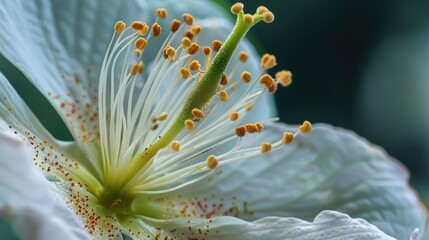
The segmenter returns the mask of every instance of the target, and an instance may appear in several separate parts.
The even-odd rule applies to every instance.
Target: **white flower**
[[[56,205],[62,212],[68,212],[54,198],[37,172],[28,165],[28,154],[22,145],[5,135],[0,136],[2,151],[7,154],[0,158],[0,217],[10,220],[15,229],[25,227],[29,231],[17,232],[21,238],[30,238],[34,229],[39,239],[52,237],[51,232],[55,229],[58,236],[71,239],[89,235],[94,238],[122,238],[122,234],[138,239],[331,239],[337,237],[356,239],[392,239],[376,227],[397,238],[409,237],[415,227],[421,227],[425,213],[420,207],[416,197],[407,185],[405,171],[382,152],[350,133],[320,124],[306,136],[311,127],[307,121],[299,128],[272,123],[269,98],[261,96],[274,92],[278,83],[290,84],[290,73],[282,71],[274,79],[262,71],[275,65],[275,57],[266,54],[259,65],[251,48],[245,42],[234,56],[234,50],[251,25],[261,20],[271,22],[274,15],[264,8],[259,8],[253,16],[244,14],[239,3],[231,9],[239,17],[233,31],[220,10],[206,1],[125,1],[90,1],[82,3],[55,1],[4,1],[0,7],[0,12],[5,18],[0,24],[3,30],[0,34],[0,52],[27,76],[37,89],[44,94],[66,124],[74,140],[68,143],[54,138],[36,118],[4,77],[0,76],[0,115],[2,123],[27,142],[34,155],[34,161],[39,168],[55,178],[52,188],[82,221],[83,228],[70,212],[51,218]],[[178,18],[186,11],[192,11],[195,17],[184,15],[177,30],[171,16]],[[342,211],[356,217],[363,217],[374,225],[338,212],[325,209]],[[218,53],[219,41],[209,48],[203,48],[217,39],[224,42]],[[254,77],[249,83],[243,73]],[[129,23],[137,19],[126,29],[124,21]],[[161,4],[173,12],[159,8]],[[204,53],[195,54],[198,48]],[[237,54],[245,49],[247,54]],[[260,97],[263,103],[256,105]]]

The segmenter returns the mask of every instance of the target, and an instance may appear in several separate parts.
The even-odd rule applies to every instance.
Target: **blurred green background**
[[[293,73],[293,85],[276,93],[277,107],[281,120],[287,123],[296,124],[308,119],[313,122],[323,122],[353,130],[374,143],[383,147],[392,156],[403,162],[411,172],[411,183],[428,203],[429,201],[429,140],[429,96],[429,72],[424,73],[429,67],[429,1],[381,0],[363,0],[355,1],[333,0],[264,0],[243,0],[246,11],[252,12],[260,5],[265,5],[275,13],[275,21],[270,24],[258,24],[251,32],[251,39],[257,46],[260,53],[266,52],[276,54],[279,66],[272,73],[283,68],[290,69]],[[231,1],[218,1],[227,6],[236,1]],[[422,95],[416,95],[416,90],[424,89]]]

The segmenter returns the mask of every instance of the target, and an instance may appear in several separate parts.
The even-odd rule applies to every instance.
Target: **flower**
[[[36,165],[48,174],[54,176],[52,188],[83,223],[83,227],[63,206],[57,203],[38,173],[28,165],[28,156],[24,147],[7,135],[0,136],[6,154],[2,159],[0,212],[12,221],[14,227],[23,226],[24,220],[37,226],[34,215],[44,219],[55,211],[65,215],[42,224],[39,238],[45,238],[54,228],[71,239],[88,235],[94,238],[121,238],[123,234],[139,239],[172,239],[177,238],[200,239],[283,239],[287,238],[320,239],[351,235],[357,239],[392,239],[377,228],[398,238],[410,235],[415,227],[421,227],[425,213],[420,207],[416,197],[407,185],[405,171],[382,152],[352,134],[323,125],[317,126],[307,135],[312,126],[306,121],[299,128],[270,123],[268,105],[252,106],[263,94],[276,91],[277,83],[290,84],[291,72],[281,71],[274,78],[261,72],[276,65],[274,55],[263,55],[260,66],[255,66],[254,53],[232,54],[249,28],[258,21],[272,22],[274,15],[264,7],[259,7],[254,15],[244,14],[242,4],[235,4],[231,9],[238,20],[230,35],[229,25],[215,7],[204,1],[163,2],[165,8],[180,10],[191,3],[197,15],[183,14],[181,21],[163,19],[171,15],[155,1],[102,2],[72,3],[37,1],[29,3],[16,2],[4,3],[0,11],[7,19],[1,23],[3,31],[0,35],[0,52],[21,70],[50,102],[64,121],[73,137],[71,143],[55,139],[36,118],[4,77],[0,78],[0,114],[2,122],[28,143],[33,152]],[[367,219],[372,225],[361,219],[353,219],[347,215],[325,209],[336,210]],[[140,21],[140,16],[154,16],[156,11],[157,18]],[[108,35],[113,26],[115,31],[108,47]],[[170,32],[163,41],[157,40],[165,32]],[[12,159],[20,158],[23,164],[13,164]],[[70,9],[75,9],[78,18],[71,17]],[[22,238],[32,235],[28,232],[20,232]],[[26,13],[16,17],[17,10]],[[19,177],[23,181],[7,181]],[[130,28],[126,28],[125,22],[131,22]],[[203,50],[200,56],[196,54],[199,49]],[[26,29],[17,32],[18,26]],[[146,51],[155,49],[155,54]]]

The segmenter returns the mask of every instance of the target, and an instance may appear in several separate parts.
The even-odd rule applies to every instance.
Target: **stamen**
[[[265,70],[269,69],[273,67],[277,64],[276,61],[276,59],[274,55],[266,54],[264,54],[261,59],[261,67]]]
[[[193,32],[190,30],[186,30],[183,35],[183,37],[186,37],[192,40],[194,36]]]
[[[308,121],[304,121],[304,122],[299,128],[300,132],[305,133],[307,133],[311,131],[312,127],[311,123]]]
[[[285,87],[289,86],[292,82],[292,73],[289,71],[283,70],[281,71],[276,73],[276,80],[284,87]]]
[[[215,169],[218,165],[219,162],[216,156],[212,155],[208,156],[206,160],[206,164],[209,169]]]
[[[138,31],[143,35],[147,33],[148,28],[147,24],[141,21],[136,21],[131,24],[131,28],[136,31]]]
[[[180,149],[180,142],[178,141],[172,141],[170,144],[170,150],[174,152],[178,152]]]
[[[251,73],[247,71],[243,71],[241,74],[241,78],[245,83],[249,83],[251,81],[252,77]]]
[[[256,125],[258,129],[257,132],[261,132],[264,128],[264,125],[262,123],[258,122],[257,122],[254,124]]]
[[[120,21],[116,22],[116,23],[114,27],[115,32],[120,34],[121,33],[125,30],[126,26],[126,25],[123,21]]]
[[[226,73],[224,72],[222,75],[220,82],[220,85],[227,85],[228,81],[228,78]]]
[[[183,37],[181,41],[181,47],[183,48],[187,48],[191,46],[192,42],[188,37]]]
[[[160,114],[157,118],[158,121],[163,121],[167,119],[168,117],[168,113],[166,112],[164,112]]]
[[[257,13],[259,14],[263,14],[265,12],[270,11],[264,6],[259,6],[257,9]]]
[[[242,51],[242,52],[239,53],[238,58],[242,63],[243,61],[243,63],[247,61],[249,56],[247,52]]]
[[[179,68],[181,69],[179,70],[182,75],[183,80],[184,79],[187,79],[190,75],[191,74],[189,69],[184,67],[181,67],[183,68]]]
[[[197,120],[204,118],[204,114],[200,109],[196,108],[195,108],[191,111],[193,112],[191,112],[195,119],[199,119]]]
[[[188,119],[186,120],[185,121],[185,128],[188,130],[193,130],[194,128],[194,122],[192,120]]]
[[[147,43],[147,41],[143,38],[138,38],[135,43],[135,45],[136,49],[140,50],[140,51],[144,49],[146,47]]]
[[[261,144],[261,148],[260,152],[262,153],[266,153],[272,150],[272,146],[271,143],[267,142],[262,142]]]
[[[191,71],[196,71],[200,69],[201,67],[201,65],[198,60],[194,60],[190,63],[189,68]]]
[[[156,37],[160,35],[162,30],[161,26],[157,23],[154,23],[152,26],[152,33],[154,37]]]
[[[253,107],[253,103],[247,103],[245,106],[245,110],[248,111],[250,111]]]
[[[232,121],[236,121],[239,117],[239,113],[236,111],[235,111],[231,113],[230,116],[230,120]]]
[[[245,14],[244,16],[244,20],[248,25],[249,23],[249,25],[253,23],[254,19],[252,15],[248,14]]]
[[[255,124],[246,124],[244,125],[246,132],[251,133],[259,132],[257,131],[259,130],[257,125]]]
[[[231,8],[231,11],[233,14],[237,14],[242,11],[243,7],[244,9],[244,4],[240,2],[235,3]]]
[[[166,18],[168,13],[166,9],[164,8],[158,8],[156,11],[157,15],[162,19],[165,19]]]
[[[182,19],[186,24],[191,25],[192,25],[194,21],[194,17],[190,14],[186,13],[182,15]]]
[[[274,14],[272,12],[268,11],[267,11],[263,13],[263,21],[266,23],[270,23],[274,21]]]
[[[193,44],[192,42],[188,49],[188,53],[191,55],[193,55],[197,53],[199,49],[199,45],[197,43],[193,42]]]
[[[222,90],[219,94],[219,96],[222,102],[223,101],[227,101],[228,99],[228,93],[224,90]]]
[[[290,144],[294,139],[294,134],[290,132],[285,132],[283,135],[283,137],[281,141],[282,144]]]
[[[199,25],[195,25],[197,26],[193,26],[190,30],[193,34],[195,36],[196,36],[201,33],[202,29],[203,28]]]
[[[173,31],[173,33],[177,31],[179,28],[181,24],[179,20],[175,19],[173,19],[170,25],[170,29],[172,33]]]
[[[238,137],[242,137],[245,136],[246,132],[246,128],[244,126],[240,126],[240,127],[235,128],[235,133]]]
[[[214,40],[212,43],[212,47],[215,52],[218,52],[222,46],[222,42],[218,40]]]

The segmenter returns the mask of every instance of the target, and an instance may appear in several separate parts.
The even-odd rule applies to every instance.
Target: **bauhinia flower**
[[[28,148],[6,133],[0,135],[0,150],[5,153],[0,159],[0,218],[9,220],[21,238],[120,239],[125,235],[135,239],[383,239],[418,237],[415,228],[422,228],[426,214],[412,190],[407,186],[407,175],[403,168],[384,153],[351,133],[324,125],[311,126],[306,120],[302,125],[289,127],[272,121],[268,95],[274,93],[278,86],[289,86],[292,74],[284,69],[271,76],[264,71],[277,65],[274,55],[266,54],[259,61],[243,38],[250,28],[259,22],[273,22],[274,14],[262,5],[253,14],[245,13],[241,3],[233,4],[231,11],[236,17],[236,24],[232,29],[220,10],[206,1],[125,1],[90,1],[83,3],[52,1],[4,1],[0,7],[0,13],[5,17],[0,24],[3,30],[0,34],[0,52],[28,77],[29,81],[44,95],[58,112],[73,137],[73,141],[61,141],[52,136],[32,113],[8,81],[0,74],[0,115],[2,124],[28,143]],[[29,166],[30,149],[35,163],[51,180],[50,187],[33,166]],[[64,201],[69,209],[57,201],[55,194]],[[194,15],[185,12],[194,9]]]

